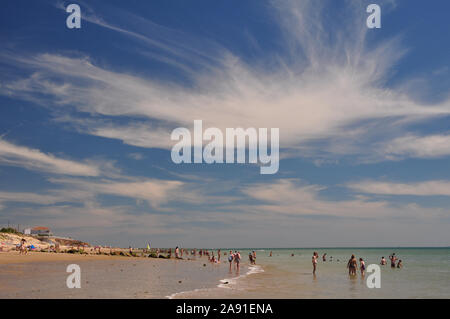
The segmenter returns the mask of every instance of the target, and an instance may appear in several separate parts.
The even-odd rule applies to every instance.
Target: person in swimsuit
[[[256,252],[254,251],[252,251],[252,254],[253,264],[256,264]]]
[[[351,256],[351,257],[348,262],[347,267],[349,270],[349,275],[354,276],[352,275],[356,275],[357,266],[357,262],[356,258],[353,253]]]
[[[324,253],[322,257],[323,262],[326,262],[326,255],[328,254]]]
[[[240,252],[238,252],[236,251],[234,255],[234,260],[236,264],[236,268],[238,272],[240,267],[240,263],[241,257]]]
[[[396,266],[397,256],[396,258],[395,253],[394,253],[390,256],[389,257],[389,258],[391,262],[391,268],[395,268]]]
[[[363,259],[364,258],[361,258],[359,259],[360,265],[361,276],[364,276],[365,270],[365,263]]]
[[[312,258],[313,270],[313,274],[315,274],[316,270],[318,255],[318,253],[316,252],[314,252]]]
[[[403,267],[402,260],[399,260],[397,264],[397,268],[402,268]]]
[[[26,243],[26,241],[23,237],[21,240],[21,243],[19,247],[19,253],[22,254],[27,254],[28,250],[25,243]]]
[[[232,263],[234,259],[234,256],[231,250],[230,249],[228,259],[229,265],[229,269],[231,272],[232,267]]]
[[[272,257],[272,251],[270,251],[269,257]]]
[[[386,263],[386,260],[384,256],[381,258],[381,260],[380,264],[382,265],[386,265],[387,261]]]

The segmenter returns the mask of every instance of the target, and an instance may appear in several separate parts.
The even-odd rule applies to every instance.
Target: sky
[[[152,247],[279,247],[450,246],[450,26],[447,16],[449,1],[280,1],[91,1],[87,2],[49,1],[20,2],[4,0],[0,14],[0,225],[49,226],[54,234],[85,240],[92,244],[143,247],[150,241]],[[192,129],[194,120],[202,120],[204,128],[280,128],[280,162],[277,174],[262,175],[258,164],[174,164],[171,159],[171,131],[179,126]],[[381,7],[381,29],[366,28],[367,6],[374,2]],[[81,28],[68,29],[66,7],[73,2],[81,7]]]

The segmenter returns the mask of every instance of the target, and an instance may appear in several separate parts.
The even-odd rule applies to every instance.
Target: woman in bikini
[[[316,268],[318,261],[317,262],[318,257],[318,253],[316,252],[314,252],[312,258],[313,270],[313,274],[315,274],[316,270]]]

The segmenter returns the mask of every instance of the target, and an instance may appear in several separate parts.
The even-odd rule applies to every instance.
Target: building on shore
[[[28,228],[24,230],[24,234],[29,235],[47,236],[51,236],[52,234],[49,228],[47,227],[37,226],[39,227]]]

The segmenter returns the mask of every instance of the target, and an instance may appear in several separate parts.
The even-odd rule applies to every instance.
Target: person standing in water
[[[236,270],[239,271],[240,267],[240,263],[241,257],[240,252],[236,251],[235,252],[234,257],[234,261],[236,264]]]
[[[349,275],[354,276],[352,275],[356,275],[357,266],[357,262],[356,258],[353,253],[347,264],[347,268],[349,269]]]
[[[361,258],[359,259],[360,265],[361,276],[364,277],[365,271],[365,263],[363,259],[364,258]]]
[[[327,253],[324,253],[322,257],[323,262],[326,262],[326,257]]]
[[[396,266],[397,256],[396,258],[395,253],[393,253],[393,254],[389,256],[389,258],[391,262],[391,268],[395,268]]]
[[[256,252],[254,251],[252,251],[252,254],[253,264],[256,264]]]
[[[381,260],[380,264],[382,265],[386,265],[387,261],[386,263],[386,260],[384,256],[381,258]]]
[[[397,268],[402,268],[403,267],[402,260],[399,260],[397,264]]]
[[[228,259],[229,265],[229,269],[231,273],[232,266],[232,263],[234,259],[234,256],[231,250],[230,249]]]
[[[272,257],[272,251],[270,251],[269,257]]]
[[[316,252],[314,252],[312,257],[313,273],[314,275],[316,271],[317,262],[319,261],[317,261],[318,257],[318,253]]]

